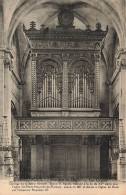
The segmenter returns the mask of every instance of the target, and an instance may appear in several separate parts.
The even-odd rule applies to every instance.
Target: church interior
[[[65,181],[76,181],[84,179],[101,179],[126,181],[126,91],[126,0],[83,0],[79,1],[71,0],[68,1],[64,0],[9,0],[9,2],[5,0],[0,1],[0,179],[10,179],[14,180],[33,179],[45,179]]]

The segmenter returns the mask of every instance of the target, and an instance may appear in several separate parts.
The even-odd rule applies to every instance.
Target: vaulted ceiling
[[[2,1],[3,5],[3,9],[4,17],[3,16],[4,24],[4,29],[5,41],[7,40],[10,45],[12,38],[12,37],[19,23],[23,22],[26,26],[28,29],[29,25],[29,22],[33,20],[37,23],[37,28],[39,28],[41,24],[45,24],[46,26],[53,27],[57,25],[57,16],[59,7],[63,4],[69,4],[72,8],[73,9],[75,18],[74,25],[78,28],[84,29],[86,24],[90,24],[92,29],[94,29],[97,22],[101,22],[103,30],[105,30],[106,26],[109,25],[109,27],[113,27],[117,33],[119,38],[120,43],[120,47],[124,47],[124,41],[126,34],[126,0],[80,0],[82,1],[74,0],[38,0],[10,0],[8,1],[4,0]]]

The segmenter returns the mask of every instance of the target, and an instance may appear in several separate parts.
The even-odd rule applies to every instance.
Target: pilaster
[[[68,54],[64,54],[62,55],[63,65],[63,85],[62,90],[63,88],[62,97],[62,108],[64,109],[68,109],[68,65],[69,55]]]
[[[32,79],[31,77],[32,83],[32,96],[31,94],[32,100],[31,99],[32,104],[32,108],[36,108],[37,107],[36,103],[37,105],[37,99],[36,88],[37,90],[36,85],[37,87],[36,80],[36,62],[37,54],[31,54],[31,75]]]
[[[95,94],[94,101],[94,108],[99,108],[100,107],[99,103],[100,91],[100,84],[99,86],[100,82],[100,72],[99,65],[100,57],[100,53],[98,52],[99,53],[95,53],[94,56],[95,70],[95,79],[94,84],[95,82],[94,88],[94,92],[95,92],[94,96]]]

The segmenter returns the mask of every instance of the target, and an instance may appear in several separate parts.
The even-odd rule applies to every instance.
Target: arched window
[[[41,65],[37,66],[37,107],[44,108],[54,108],[61,107],[61,100],[62,82],[62,75],[60,71],[59,71],[57,67],[57,63],[51,60],[45,60]]]
[[[69,101],[70,99],[69,104],[71,108],[92,108],[94,103],[94,69],[89,62],[80,60],[75,62],[70,66],[69,73]]]

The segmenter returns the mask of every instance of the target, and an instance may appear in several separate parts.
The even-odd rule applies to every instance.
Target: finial
[[[98,31],[101,30],[102,25],[100,25],[102,24],[98,22],[97,24],[96,22],[96,28]]]
[[[30,29],[35,29],[36,28],[36,24],[33,20],[31,23],[30,21]]]

